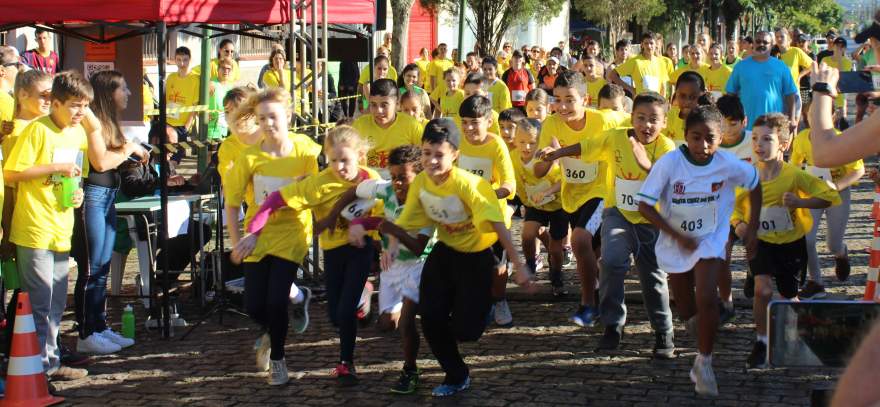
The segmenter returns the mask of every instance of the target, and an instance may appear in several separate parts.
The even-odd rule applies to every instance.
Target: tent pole
[[[319,122],[319,114],[322,110],[323,105],[319,105],[318,88],[318,68],[319,64],[318,57],[318,52],[317,7],[318,9],[317,0],[311,0],[311,50],[312,81],[312,97],[310,98],[312,102],[312,124],[316,126]],[[313,139],[317,140],[320,127],[314,126],[312,131]],[[323,115],[326,115],[326,110]]]
[[[324,64],[321,81],[323,81],[322,89],[324,90],[323,95],[322,106],[324,110],[323,124],[328,125],[330,115],[328,98],[329,84],[329,77],[328,38],[328,23],[327,0],[321,0],[322,8],[322,43],[322,60]]]
[[[290,90],[291,100],[294,101],[294,105],[296,105],[295,98],[295,87],[296,77],[298,74],[296,71],[296,58],[297,58],[295,34],[296,26],[296,1],[294,0],[289,1],[290,7],[290,18],[288,26],[289,32],[288,45],[290,56],[290,63],[291,79],[289,84]],[[295,123],[291,123],[292,127],[297,125]],[[294,110],[296,110],[296,106],[294,106]]]
[[[299,100],[302,106],[301,110],[303,117],[307,119],[311,116],[315,114],[312,110],[314,110],[315,106],[309,107],[309,100],[306,95],[306,89],[302,82],[305,78],[305,69],[307,65],[306,61],[307,51],[305,37],[307,32],[305,11],[305,2],[304,0],[299,4],[303,12],[302,18],[299,20],[300,26],[300,32],[303,37],[303,39],[299,41],[299,51],[301,63],[303,70],[300,74],[299,80],[294,79],[290,82],[299,82],[297,88],[299,95]]]
[[[204,105],[208,105],[210,70],[210,51],[211,39],[210,41],[211,30],[203,27],[201,37],[201,62],[199,104]],[[209,112],[205,111],[199,114],[198,139],[202,142],[207,141],[207,124],[209,120]],[[198,162],[198,167],[199,173],[203,173],[207,167],[208,155],[208,150],[205,148],[199,149]]]
[[[158,233],[160,247],[163,253],[168,253],[168,192],[167,181],[169,174],[169,165],[166,145],[167,141],[167,122],[165,88],[166,76],[166,25],[164,21],[158,21],[157,26],[158,84],[159,96],[159,125],[161,129],[160,133],[160,189],[161,221]],[[170,320],[168,288],[169,271],[168,256],[163,256],[160,266],[163,273],[162,324],[163,337],[167,339],[170,335]]]

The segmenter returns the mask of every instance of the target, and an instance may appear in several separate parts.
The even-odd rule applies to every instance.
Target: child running
[[[297,271],[308,252],[311,235],[311,212],[283,208],[273,212],[259,232],[259,241],[252,234],[240,240],[236,223],[229,228],[231,241],[233,245],[232,260],[237,263],[244,262],[247,313],[261,326],[263,332],[255,344],[257,369],[270,372],[267,380],[270,385],[282,385],[289,381],[284,349],[288,326],[288,305],[291,299],[295,305],[294,316],[294,330],[298,333],[304,332],[308,324],[308,309],[311,293],[307,287],[297,287],[294,283]],[[240,108],[236,116],[255,115],[262,134],[262,140],[244,150],[223,179],[225,190],[227,219],[236,219],[242,202],[247,204],[246,223],[254,220],[261,205],[267,202],[267,197],[285,186],[296,183],[296,178],[318,173],[317,159],[321,147],[304,135],[289,133],[290,98],[288,92],[280,88],[270,88],[249,98]]]
[[[540,123],[545,120],[549,112],[549,107],[548,100],[549,96],[545,90],[540,88],[534,88],[526,96],[526,104],[525,108],[526,114],[529,119],[535,119]]]
[[[436,119],[429,122],[424,132],[422,144],[422,172],[417,175],[410,185],[403,211],[396,223],[402,230],[419,230],[433,225],[437,227],[437,242],[426,259],[419,288],[420,312],[424,336],[445,374],[442,384],[433,389],[432,396],[447,397],[467,389],[470,384],[470,372],[458,349],[458,342],[478,340],[485,329],[491,302],[490,293],[497,262],[491,247],[497,240],[509,254],[515,271],[514,278],[518,284],[528,286],[530,277],[515,249],[506,224],[508,220],[493,188],[486,180],[453,165],[459,154],[460,135],[454,121],[447,119]]]
[[[700,104],[700,100],[705,95],[706,91],[705,84],[703,78],[698,72],[688,71],[681,74],[675,84],[675,89],[672,101],[672,106],[669,110],[667,118],[666,136],[675,142],[677,147],[685,144],[685,121],[691,111]]]
[[[536,118],[522,119],[516,127],[516,142],[518,147],[512,159],[517,185],[517,195],[524,204],[526,211],[521,233],[522,246],[526,264],[534,275],[539,270],[538,255],[536,240],[540,239],[549,252],[549,275],[553,296],[560,297],[566,295],[562,277],[562,270],[564,258],[564,241],[568,233],[568,215],[563,211],[559,193],[561,189],[561,175],[559,166],[554,164],[545,176],[541,178],[535,177],[534,168],[538,161],[535,157],[541,124]]]
[[[734,205],[734,187],[741,186],[748,190],[750,207],[761,207],[761,189],[756,168],[726,152],[717,150],[721,140],[722,116],[714,106],[699,106],[689,114],[685,123],[686,145],[664,156],[654,164],[637,196],[640,214],[661,231],[655,248],[659,267],[668,273],[676,308],[692,334],[697,331],[698,354],[690,374],[697,393],[703,395],[717,395],[718,389],[711,361],[719,314],[716,276],[721,272],[729,230],[729,221]],[[751,213],[743,238],[749,257],[753,256],[755,250],[759,211]],[[659,203],[662,216],[655,207]]]
[[[392,149],[402,145],[415,145],[419,143],[422,127],[414,117],[406,114],[398,114],[399,90],[394,81],[390,79],[380,79],[373,82],[370,87],[369,102],[369,113],[362,116],[355,120],[352,126],[371,146],[367,157],[367,165],[380,173],[384,178],[388,180],[387,167],[388,154]]]
[[[799,277],[807,270],[807,242],[804,235],[811,229],[812,217],[807,209],[819,209],[840,203],[840,195],[822,180],[813,176],[794,165],[783,161],[783,152],[787,150],[791,142],[788,119],[780,113],[771,113],[757,118],[752,129],[753,146],[757,160],[756,164],[762,187],[762,202],[756,256],[748,262],[755,281],[755,291],[753,311],[757,337],[747,361],[747,368],[765,368],[767,364],[767,308],[773,294],[771,277],[775,279],[777,290],[784,298],[793,299],[797,297]],[[751,209],[744,198],[737,201],[732,222],[735,226],[738,235],[744,235],[749,227],[745,220],[751,215]]]
[[[465,98],[463,90],[459,88],[461,80],[461,75],[458,69],[454,67],[445,71],[443,75],[445,83],[445,90],[439,98],[438,108],[435,112],[436,117],[447,117],[454,118],[458,117],[459,108]]]
[[[325,276],[329,317],[333,325],[338,328],[340,339],[340,358],[333,373],[341,387],[355,386],[358,382],[354,362],[354,352],[357,330],[357,307],[374,258],[374,248],[371,238],[365,239],[362,246],[350,244],[348,237],[349,224],[354,219],[370,213],[381,214],[382,207],[373,200],[357,200],[342,211],[341,225],[335,229],[323,231],[320,236],[320,245],[324,253]],[[239,257],[247,256],[257,241],[257,236],[273,215],[273,211],[288,206],[299,212],[311,209],[317,218],[323,218],[328,213],[339,196],[352,187],[367,179],[380,179],[379,174],[361,164],[365,161],[370,146],[351,126],[337,126],[326,135],[323,149],[329,164],[328,168],[303,180],[286,185],[268,196],[248,226],[248,234],[235,249],[240,253]],[[288,239],[289,227],[282,232]]]
[[[630,268],[630,256],[634,257],[648,314],[655,334],[654,357],[667,359],[674,358],[673,329],[665,272],[658,266],[654,249],[657,239],[657,229],[639,213],[637,195],[653,166],[662,156],[675,149],[674,142],[661,134],[664,129],[667,103],[664,97],[654,91],[637,95],[633,105],[632,128],[620,128],[603,132],[600,136],[585,139],[580,143],[550,153],[551,158],[580,155],[583,161],[608,160],[615,180],[608,190],[602,229],[600,296],[600,312],[606,329],[598,345],[598,350],[613,350],[618,348],[623,335],[627,312],[624,302],[624,280]]]
[[[498,62],[494,57],[488,56],[483,58],[482,63],[482,70],[489,83],[488,91],[489,97],[492,101],[493,109],[495,112],[500,113],[512,107],[511,95],[505,82],[498,78]]]

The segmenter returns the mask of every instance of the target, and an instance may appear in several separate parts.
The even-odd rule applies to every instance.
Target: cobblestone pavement
[[[72,405],[178,405],[233,406],[294,404],[307,405],[485,405],[590,405],[613,406],[702,405],[737,406],[809,405],[809,389],[832,385],[839,372],[833,369],[772,369],[758,372],[746,371],[744,363],[754,337],[749,303],[740,295],[744,268],[742,248],[736,248],[734,270],[738,311],[736,321],[722,329],[718,338],[714,363],[721,394],[713,399],[696,396],[687,374],[695,354],[695,343],[676,321],[676,342],[679,358],[668,361],[652,361],[653,337],[636,294],[630,295],[632,302],[622,350],[602,354],[594,352],[601,329],[586,330],[571,325],[565,320],[575,309],[575,296],[552,302],[546,290],[546,281],[541,281],[542,289],[533,296],[510,289],[511,307],[516,322],[512,328],[490,328],[478,343],[463,345],[463,353],[472,370],[472,389],[449,400],[437,400],[430,397],[430,389],[442,380],[442,374],[423,339],[419,362],[424,380],[417,395],[398,397],[387,392],[401,368],[401,349],[396,334],[382,334],[373,326],[360,330],[355,357],[361,382],[356,388],[340,389],[329,375],[338,354],[338,340],[326,317],[325,304],[317,301],[311,308],[312,322],[305,335],[290,335],[286,349],[288,367],[294,377],[287,386],[269,387],[263,374],[255,372],[252,346],[257,332],[249,320],[228,313],[221,326],[215,316],[182,342],[179,327],[173,340],[162,340],[157,332],[144,330],[145,313],[139,303],[135,306],[138,320],[137,345],[114,355],[94,358],[88,378],[71,382],[55,382],[60,394]],[[850,298],[860,296],[864,285],[872,223],[868,219],[872,197],[870,185],[864,181],[853,196],[853,213],[847,235],[854,272],[848,283],[833,282],[833,261],[826,253],[821,256],[829,292],[835,297]],[[186,288],[180,298],[181,315],[193,323],[203,311],[192,303]],[[117,330],[124,299],[114,298],[110,303],[112,320]],[[574,270],[566,272],[571,292],[576,292]],[[72,344],[76,340],[67,321],[65,341]],[[627,290],[634,294],[638,288],[630,280]],[[820,253],[825,253],[825,244],[820,242]],[[136,269],[130,259],[129,270]]]

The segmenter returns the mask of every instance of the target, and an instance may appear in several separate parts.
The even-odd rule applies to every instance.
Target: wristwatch
[[[829,87],[828,83],[822,82],[817,82],[812,85],[811,89],[813,92],[831,94],[833,93],[831,88]]]

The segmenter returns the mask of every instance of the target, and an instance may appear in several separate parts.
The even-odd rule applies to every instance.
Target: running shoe
[[[798,295],[800,299],[821,299],[827,296],[824,286],[814,281],[808,281],[800,291]]]
[[[584,305],[581,305],[573,316],[570,317],[570,322],[582,327],[592,327],[595,322],[597,313],[595,309],[592,307]]]
[[[747,367],[750,369],[763,369],[767,368],[767,348],[766,344],[761,341],[756,340],[754,344],[753,348],[750,354],[747,359]]]
[[[596,351],[611,350],[615,350],[619,348],[621,339],[623,335],[623,326],[619,325],[610,325],[605,327],[604,334],[600,339]]]
[[[298,303],[292,304],[291,321],[294,332],[300,334],[306,331],[309,324],[309,314],[308,309],[312,294],[310,289],[306,287],[300,287],[304,299]]]
[[[89,356],[76,352],[73,350],[62,344],[59,344],[60,357],[60,361],[62,365],[74,367],[81,366],[89,364],[91,360]]]
[[[835,272],[836,276],[839,281],[843,282],[847,280],[849,276],[851,271],[851,267],[850,262],[848,256],[845,255],[844,257],[835,257]]]
[[[267,380],[269,385],[277,386],[286,384],[289,380],[288,369],[287,371],[286,363],[284,358],[278,360],[270,360],[270,373]]]
[[[502,300],[495,303],[494,311],[494,315],[495,323],[499,326],[503,327],[507,327],[512,325],[513,321],[512,315],[507,300]]]
[[[354,386],[358,384],[358,379],[356,375],[356,371],[353,365],[345,362],[340,362],[336,367],[331,374],[332,376],[336,377],[338,385],[342,387],[350,387]]]
[[[718,388],[716,378],[711,363],[707,362],[704,358],[698,355],[690,372],[690,378],[693,383],[695,383],[695,390],[697,394],[708,396],[718,396]]]
[[[390,391],[395,394],[413,394],[417,389],[420,378],[420,370],[410,371],[403,369],[398,379],[398,382],[392,387]]]
[[[470,383],[470,379],[468,376],[462,383],[458,384],[442,384],[436,387],[432,391],[432,396],[437,397],[448,397],[465,390],[469,387]]]
[[[655,333],[655,344],[652,353],[654,358],[659,359],[672,359],[676,357],[675,352],[675,346],[673,342],[673,331],[670,330],[668,333],[663,333],[659,332]]]

